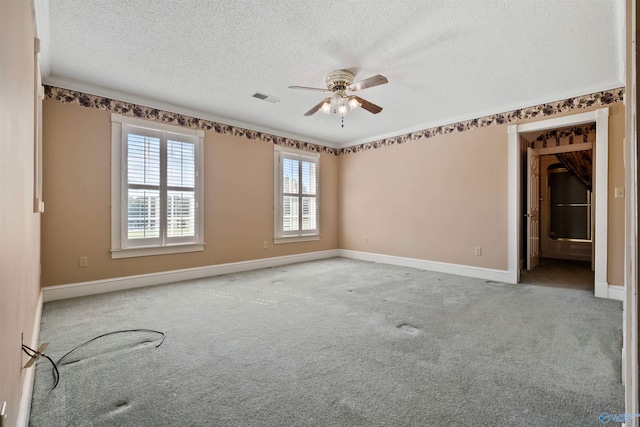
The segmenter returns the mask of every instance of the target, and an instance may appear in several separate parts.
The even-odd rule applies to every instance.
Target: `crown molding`
[[[46,85],[112,99],[137,105],[161,110],[196,118],[215,122],[252,131],[268,134],[280,137],[287,138],[331,148],[337,149],[340,145],[334,143],[284,131],[280,129],[261,126],[246,122],[240,121],[198,110],[145,97],[125,93],[95,85],[53,76],[49,76],[42,82]]]
[[[339,148],[345,148],[369,143],[425,130],[481,118],[498,114],[507,113],[517,110],[534,107],[560,100],[584,96],[591,94],[624,87],[625,83],[616,79],[596,84],[559,92],[541,97],[533,98],[516,103],[504,105],[459,116],[453,116],[437,121],[425,122],[421,124],[389,133],[380,135],[376,137],[358,140],[345,144],[338,145]]]
[[[578,95],[562,98],[561,95],[554,96],[552,102],[539,102],[550,97],[537,98],[538,104],[507,110],[500,108],[500,113],[477,115],[471,115],[471,119],[453,121],[448,119],[446,124],[424,124],[409,132],[401,133],[364,143],[343,145],[332,144],[325,141],[311,142],[297,134],[291,137],[283,136],[286,132],[258,126],[163,102],[94,86],[50,77],[45,83],[48,89],[48,97],[64,102],[78,103],[86,107],[103,109],[152,120],[167,121],[173,123],[183,122],[185,126],[200,128],[204,130],[213,129],[219,133],[229,133],[254,139],[260,139],[273,142],[277,145],[291,146],[296,148],[339,155],[404,143],[409,141],[422,139],[496,125],[505,125],[552,115],[577,109],[584,109],[596,105],[606,105],[624,100],[624,87],[620,87],[615,80],[602,85],[590,86],[589,90],[604,88],[610,88],[585,94],[584,89]]]

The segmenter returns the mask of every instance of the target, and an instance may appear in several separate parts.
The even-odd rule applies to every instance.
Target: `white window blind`
[[[140,130],[131,129],[126,133],[127,179],[127,193],[126,200],[127,204],[126,241],[125,247],[134,245],[133,241],[143,241],[148,245],[160,243],[161,231],[160,165],[161,135],[157,137],[142,135]]]
[[[131,251],[129,255],[120,254],[113,257],[152,255],[159,253],[183,252],[202,249],[202,177],[200,176],[203,134],[182,134],[172,131],[178,127],[144,122],[132,119],[118,118],[126,123],[111,120],[114,124],[113,134],[120,127],[120,147],[114,146],[112,155],[122,166],[120,174],[119,197],[117,193],[118,182],[112,182],[112,205],[119,205],[119,211],[112,206],[112,216],[119,214],[119,218],[112,218],[112,253]],[[143,248],[163,248],[163,251],[144,251]],[[186,247],[194,243],[197,247]]]
[[[288,238],[302,238],[307,241],[309,237],[319,237],[318,212],[318,177],[319,155],[311,153],[288,150],[276,146],[275,153],[275,198],[276,214],[275,227],[276,231],[275,235],[276,243],[282,243],[286,241],[292,241]]]
[[[195,183],[196,173],[195,144],[186,142],[168,140],[167,145],[167,234],[168,238],[187,237],[192,237],[196,235],[196,216]]]

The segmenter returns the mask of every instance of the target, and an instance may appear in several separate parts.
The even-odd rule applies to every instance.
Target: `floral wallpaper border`
[[[565,145],[569,145],[582,143],[586,143],[595,139],[596,129],[596,123],[588,123],[588,124],[553,130],[548,131],[538,137],[534,140],[529,142],[529,147],[534,148],[541,148],[554,147],[563,145],[563,140],[565,141]]]
[[[496,125],[502,125],[516,122],[522,120],[548,116],[576,109],[584,109],[592,106],[607,105],[622,101],[624,96],[624,88],[609,90],[525,108],[478,118],[423,130],[340,149],[338,154],[342,155],[379,148],[385,146],[396,145],[415,140],[424,139]]]
[[[212,130],[217,133],[231,135],[268,142],[281,146],[309,151],[334,155],[344,155],[424,139],[496,125],[503,125],[529,119],[548,116],[576,109],[584,109],[589,107],[609,105],[623,100],[625,88],[619,88],[520,109],[422,130],[344,148],[334,148],[273,135],[207,120],[161,110],[62,88],[46,85],[45,90],[46,98],[65,103],[76,104],[89,108],[104,110],[124,115],[201,130]]]
[[[281,146],[315,152],[337,155],[339,150],[334,148],[269,134],[220,123],[213,121],[197,118],[144,106],[62,88],[45,85],[45,97],[64,103],[75,104],[88,108],[104,110],[123,115],[165,123],[204,131],[212,130],[219,134],[232,135],[248,139],[268,142]]]

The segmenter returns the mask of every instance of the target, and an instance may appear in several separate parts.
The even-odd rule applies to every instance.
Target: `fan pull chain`
[[[342,122],[341,127],[344,128],[344,116],[341,116],[341,120]]]

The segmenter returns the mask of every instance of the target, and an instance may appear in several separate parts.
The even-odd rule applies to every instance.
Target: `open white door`
[[[528,200],[527,207],[527,240],[527,270],[530,270],[539,264],[540,240],[540,170],[540,156],[533,148],[527,148],[527,155],[528,174],[527,187]]]

